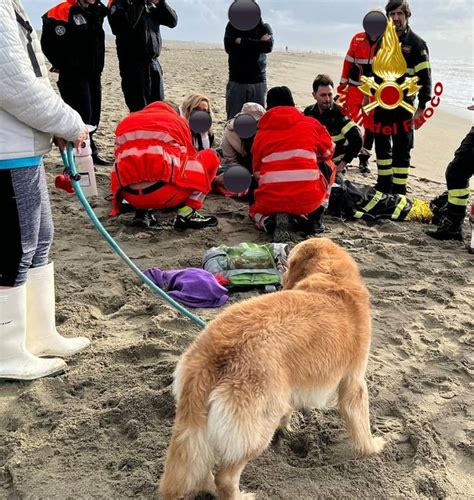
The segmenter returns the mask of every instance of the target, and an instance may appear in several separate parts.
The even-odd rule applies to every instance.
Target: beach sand
[[[466,498],[474,496],[472,481],[473,422],[472,335],[474,325],[473,258],[458,242],[435,242],[424,235],[425,225],[410,223],[387,223],[370,227],[362,222],[348,222],[327,218],[328,236],[344,246],[358,262],[373,299],[373,343],[367,372],[373,432],[390,440],[383,454],[359,460],[349,448],[344,426],[334,406],[324,411],[307,411],[294,418],[295,431],[247,466],[240,484],[261,499],[369,498]],[[198,328],[154,296],[118,259],[90,222],[75,197],[51,188],[56,232],[52,255],[56,265],[58,326],[65,335],[83,334],[92,340],[92,348],[70,360],[67,374],[30,383],[0,382],[0,498],[152,498],[160,476],[174,416],[174,404],[170,390],[175,362],[198,333]],[[218,243],[233,245],[244,241],[267,242],[267,235],[255,232],[243,203],[210,195],[204,209],[219,216],[219,227],[196,232],[175,233],[171,227],[172,215],[162,216],[160,227],[142,231],[130,226],[131,214],[111,219],[108,173],[103,167],[97,174],[100,196],[93,200],[94,209],[106,228],[139,266],[173,269],[200,265],[205,250]],[[225,116],[226,55],[220,48],[168,42],[161,58],[165,72],[167,97],[179,102],[190,93],[200,91],[213,99],[216,135],[220,137]],[[444,190],[443,175],[446,166],[471,123],[446,113],[442,107],[416,135],[411,192],[427,200]],[[285,84],[293,89],[298,106],[310,105],[312,78],[323,71],[338,79],[341,59],[330,56],[304,53],[273,53],[269,59],[269,85]],[[125,112],[114,48],[108,48],[104,85],[103,119],[97,137],[105,155],[113,156],[113,130]],[[56,151],[45,158],[50,182],[62,169]],[[204,320],[211,320],[219,310],[197,310]],[[232,296],[232,303],[252,295],[241,292]],[[350,170],[349,179],[364,180],[360,175]],[[374,173],[365,182],[375,183]]]

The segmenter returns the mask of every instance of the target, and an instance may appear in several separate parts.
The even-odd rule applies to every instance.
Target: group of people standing
[[[110,0],[106,7],[100,0],[66,0],[47,11],[43,16],[43,24],[41,44],[44,53],[52,65],[51,71],[59,73],[58,86],[62,99],[80,113],[82,120],[95,131],[100,123],[101,99],[101,76],[104,66],[105,44],[104,21],[107,16],[115,37],[123,94],[130,112],[139,111],[151,103],[164,100],[163,74],[159,61],[162,44],[160,29],[161,24],[173,29],[177,24],[177,14],[164,0]],[[94,163],[98,165],[109,165],[99,154],[91,133],[91,146]]]

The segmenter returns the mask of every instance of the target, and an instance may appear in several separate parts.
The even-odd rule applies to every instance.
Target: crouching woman
[[[155,102],[138,112],[130,114],[117,126],[115,142],[115,164],[111,174],[111,185],[113,197],[113,215],[120,213],[120,204],[123,199],[137,209],[167,211],[178,209],[174,225],[176,230],[197,229],[218,225],[217,217],[201,215],[198,211],[202,208],[206,196],[209,192],[219,164],[219,160],[214,150],[208,149],[198,152],[193,146],[190,128],[187,122],[172,105],[162,102]]]

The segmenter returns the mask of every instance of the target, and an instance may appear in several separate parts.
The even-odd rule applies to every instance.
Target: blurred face
[[[389,11],[389,16],[392,20],[395,26],[398,35],[404,32],[407,26],[408,21],[405,13],[403,12],[402,7],[398,7],[398,8],[390,12]]]
[[[96,0],[79,0],[79,4],[84,8],[86,8],[90,5],[92,5],[96,3]]]
[[[317,91],[312,93],[314,97],[321,112],[325,111],[331,108],[333,101],[334,91],[331,85],[325,86],[319,86]]]

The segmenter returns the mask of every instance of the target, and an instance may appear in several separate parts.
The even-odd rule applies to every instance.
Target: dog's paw
[[[381,437],[375,437],[355,447],[355,451],[358,456],[367,456],[379,453],[383,450],[386,444],[386,440]]]
[[[240,499],[243,500],[255,500],[256,498],[255,494],[253,493],[246,493],[242,492],[240,496]]]
[[[376,454],[381,452],[384,448],[386,444],[386,440],[384,438],[380,437],[376,437],[372,439],[372,450],[368,453],[371,454]]]

